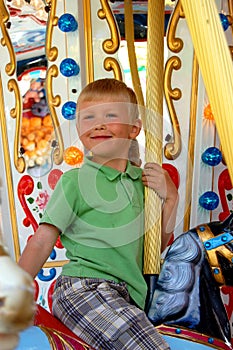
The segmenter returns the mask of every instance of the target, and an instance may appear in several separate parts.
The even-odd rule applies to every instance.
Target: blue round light
[[[71,58],[65,58],[60,64],[60,71],[65,77],[69,77],[78,75],[80,71],[80,68],[78,64]]]
[[[229,23],[228,17],[222,13],[219,14],[222,25],[222,26],[225,32],[227,30],[230,24]]]
[[[78,29],[78,24],[76,20],[73,15],[69,13],[65,13],[59,18],[58,22],[58,26],[61,31],[66,32],[72,32]]]
[[[64,118],[68,120],[72,120],[76,118],[76,103],[72,101],[67,101],[62,107],[62,114]]]
[[[217,194],[215,192],[211,191],[208,191],[206,192],[200,196],[199,201],[199,205],[203,208],[207,210],[213,210],[217,208],[219,204],[219,198]]]
[[[215,166],[219,164],[222,160],[222,154],[220,150],[218,148],[214,147],[210,147],[204,151],[201,157],[203,162],[208,165],[211,166]]]

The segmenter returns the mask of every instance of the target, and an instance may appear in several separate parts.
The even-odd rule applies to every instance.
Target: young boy
[[[144,217],[143,213],[144,201],[144,186],[148,186],[155,190],[164,200],[162,227],[162,240],[165,247],[174,228],[178,198],[177,190],[166,171],[156,164],[146,164],[143,171],[129,162],[128,157],[131,141],[136,139],[141,129],[136,97],[132,89],[128,88],[124,83],[114,79],[100,79],[86,86],[79,96],[77,107],[77,128],[80,139],[86,150],[90,151],[91,156],[86,158],[81,168],[68,171],[61,177],[46,208],[38,230],[28,243],[18,264],[35,277],[49,256],[59,235],[65,248],[69,262],[63,266],[62,274],[57,279],[53,300],[53,314],[75,333],[95,349],[113,350],[160,349],[170,349],[146,316],[144,310],[147,288],[143,275],[143,249]]]

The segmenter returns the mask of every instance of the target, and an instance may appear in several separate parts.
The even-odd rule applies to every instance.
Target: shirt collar
[[[110,167],[102,165],[92,161],[90,157],[85,157],[84,159],[84,163],[87,165],[95,168],[102,172],[107,178],[111,181],[115,180],[117,177],[122,175],[122,172]],[[141,177],[142,169],[138,167],[134,166],[128,161],[126,169],[124,173],[128,175],[132,180],[136,180]]]

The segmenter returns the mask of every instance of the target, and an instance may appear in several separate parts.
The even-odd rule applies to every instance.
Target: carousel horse
[[[163,262],[160,273],[153,289],[148,298],[148,316],[155,326],[163,324],[169,326],[184,327],[220,339],[230,344],[231,336],[229,320],[221,296],[220,289],[221,285],[233,286],[233,212],[224,222],[213,222],[206,224],[200,225],[184,233],[177,237],[169,248]]]
[[[36,308],[34,300],[34,287],[33,280],[30,275],[20,268],[9,256],[0,241],[0,315],[0,350],[14,350],[19,340],[19,333],[28,327],[33,324],[33,319]]]

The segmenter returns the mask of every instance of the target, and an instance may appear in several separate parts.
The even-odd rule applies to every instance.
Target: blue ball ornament
[[[201,157],[202,161],[206,164],[210,166],[215,166],[219,164],[222,160],[222,154],[220,150],[218,148],[214,147],[208,147],[203,153]]]
[[[62,107],[62,111],[61,111],[64,118],[68,120],[72,120],[76,118],[76,103],[72,101],[67,101]]]
[[[222,26],[225,32],[227,30],[230,24],[227,16],[222,13],[219,14],[222,25]]]
[[[60,71],[65,77],[69,77],[78,75],[80,71],[80,68],[78,64],[71,58],[65,58],[60,64]]]
[[[199,205],[203,208],[207,210],[213,210],[217,208],[219,204],[219,198],[217,194],[215,192],[211,191],[207,191],[200,196],[199,201]]]
[[[75,18],[72,14],[68,13],[64,13],[59,19],[58,22],[58,26],[61,31],[66,32],[73,32],[77,30],[78,26],[78,24]]]

